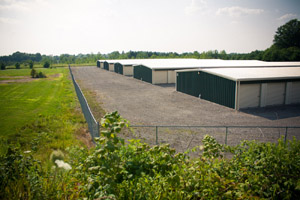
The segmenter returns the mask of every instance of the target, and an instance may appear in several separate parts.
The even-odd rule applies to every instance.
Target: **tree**
[[[43,67],[45,68],[49,68],[50,66],[50,62],[49,61],[45,61]]]
[[[281,48],[297,47],[300,48],[300,21],[296,19],[292,19],[294,20],[291,20],[282,26],[280,26],[277,30],[273,40],[274,44],[275,45]]]
[[[32,69],[30,75],[31,73],[31,77],[34,78],[36,77],[36,70],[34,69]]]
[[[15,65],[16,69],[20,69],[20,63],[18,61]]]
[[[30,69],[33,69],[34,63],[31,59],[29,62],[29,65]]]
[[[1,70],[5,70],[6,69],[6,65],[3,63],[1,63]]]

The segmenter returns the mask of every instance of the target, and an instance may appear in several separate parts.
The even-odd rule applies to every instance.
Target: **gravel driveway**
[[[164,86],[153,85],[145,82],[94,67],[72,67],[75,78],[79,81],[81,87],[96,92],[98,100],[104,110],[108,112],[117,110],[123,117],[130,121],[132,125],[184,125],[195,126],[207,125],[218,126],[223,125],[254,126],[300,126],[300,105],[276,107],[253,109],[238,111],[204,100],[175,91],[174,85],[162,85]],[[240,139],[256,139],[270,141],[276,140],[280,134],[284,134],[285,130],[277,130],[270,131],[265,129],[244,130],[230,130],[228,137],[228,143],[236,144]],[[166,142],[170,143],[171,140],[185,141],[186,147],[191,145],[190,138],[194,141],[196,138],[191,136],[196,131],[191,129],[185,130],[169,128],[166,132],[171,132],[165,141],[164,139],[167,133],[163,133],[159,132],[159,142]],[[224,130],[204,130],[199,138],[201,141],[204,132],[211,132],[214,134],[220,133],[221,137],[217,140],[224,141]],[[299,129],[291,130],[290,128],[288,137],[297,136]],[[152,138],[144,139],[153,141],[154,134],[150,134]],[[269,136],[274,138],[270,140]]]

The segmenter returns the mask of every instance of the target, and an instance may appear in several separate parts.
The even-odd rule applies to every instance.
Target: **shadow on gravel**
[[[245,113],[258,116],[271,120],[276,120],[289,118],[296,117],[300,116],[300,104],[296,104],[298,105],[293,105],[277,106],[273,106],[262,108],[255,108],[241,109],[240,111]]]
[[[173,83],[169,83],[171,84],[155,84],[158,86],[168,88],[173,87],[175,90],[175,84]]]

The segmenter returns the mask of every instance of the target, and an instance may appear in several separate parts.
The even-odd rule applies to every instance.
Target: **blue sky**
[[[0,55],[7,55],[17,51],[32,53],[38,52],[49,55],[58,55],[64,53],[74,54],[83,53],[108,53],[114,51],[139,51],[186,52],[216,50],[230,52],[246,53],[256,50],[264,50],[272,44],[274,34],[279,26],[294,18],[300,19],[300,0],[0,0]]]

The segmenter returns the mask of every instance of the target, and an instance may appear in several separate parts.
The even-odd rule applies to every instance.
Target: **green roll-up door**
[[[138,66],[134,66],[134,78],[150,83],[152,83],[152,70],[149,68],[142,65],[136,65]]]
[[[178,72],[177,79],[177,91],[178,91],[197,97],[232,108],[235,108],[235,89],[236,85],[235,81],[227,79],[204,72],[193,71],[191,72]]]
[[[106,62],[102,63],[104,64],[104,68],[105,70],[109,70],[109,64]]]

